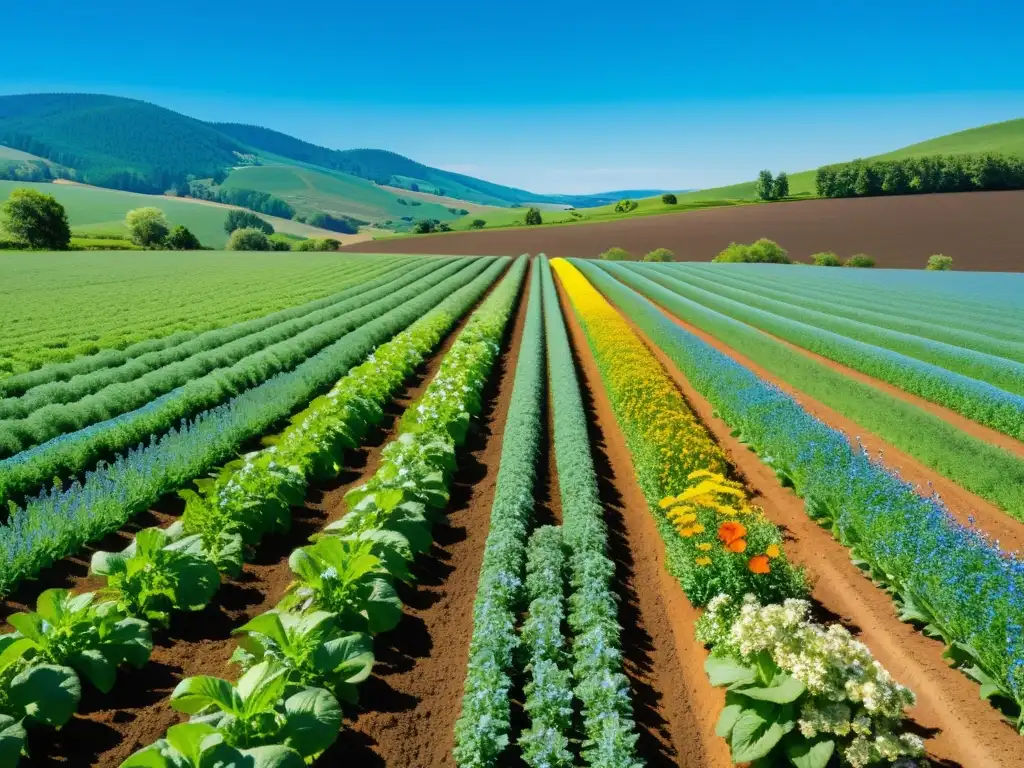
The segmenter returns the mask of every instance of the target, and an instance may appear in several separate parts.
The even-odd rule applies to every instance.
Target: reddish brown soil
[[[829,426],[841,432],[852,442],[858,439],[871,456],[919,490],[925,496],[937,491],[952,513],[966,526],[973,517],[974,525],[999,541],[1004,548],[1013,551],[1024,551],[1024,523],[1013,518],[994,504],[974,494],[868,431],[852,420],[814,399],[772,374],[719,340],[684,321],[662,308],[663,314],[680,326],[795,398],[805,410]],[[969,421],[973,426],[972,433],[977,437],[984,428]],[[849,370],[827,361],[845,373]]]
[[[754,501],[785,532],[787,557],[805,567],[813,583],[812,598],[821,621],[839,621],[859,637],[895,678],[915,691],[919,702],[910,712],[916,732],[925,738],[929,755],[937,765],[970,767],[1024,766],[1019,736],[995,709],[979,698],[977,684],[947,665],[941,655],[943,647],[896,618],[890,597],[871,583],[849,560],[849,552],[805,514],[803,502],[791,489],[783,488],[771,470],[751,451],[731,435],[730,427],[714,414],[712,406],[695,389],[664,353],[644,339],[677,384],[686,400],[728,456],[738,476],[745,480]],[[643,338],[643,333],[634,326],[634,330]]]
[[[611,246],[623,247],[638,257],[658,247],[670,248],[681,261],[708,261],[731,242],[751,242],[763,236],[778,241],[797,260],[806,261],[816,251],[834,251],[845,257],[862,251],[874,257],[880,267],[921,269],[931,254],[942,253],[954,257],[958,269],[985,271],[1024,271],[1024,214],[1024,191],[959,193],[892,197],[814,200],[714,208],[585,224],[458,233],[358,243],[343,250],[384,253],[495,254],[546,253],[550,256],[593,258]]]
[[[635,718],[640,731],[639,751],[649,766],[731,766],[726,743],[714,734],[717,718],[724,705],[724,692],[711,687],[702,668],[708,653],[694,638],[694,625],[698,615],[666,568],[664,546],[636,479],[631,456],[600,379],[600,374],[581,328],[559,285],[559,292],[581,377],[581,384],[590,419],[591,444],[609,528],[611,556],[616,560],[616,589],[620,596],[620,622],[623,627],[624,667],[634,695]]]
[[[167,697],[182,678],[202,674],[236,677],[239,669],[228,662],[236,646],[229,633],[250,619],[274,606],[283,596],[292,578],[287,559],[293,549],[306,543],[310,535],[344,514],[343,497],[348,490],[367,481],[378,469],[382,448],[397,435],[398,422],[405,407],[421,395],[469,316],[469,312],[387,407],[385,421],[368,435],[360,449],[345,455],[345,469],[333,480],[311,490],[304,507],[292,508],[293,527],[288,534],[265,540],[239,579],[225,579],[213,603],[200,613],[175,615],[168,630],[156,630],[151,661],[140,670],[122,668],[113,692],[104,695],[84,684],[82,702],[75,718],[57,733],[42,729],[31,734],[32,759],[21,762],[27,766],[116,766],[138,749],[160,738],[169,726],[186,719],[168,706]],[[81,592],[102,587],[102,581],[88,576],[88,556],[62,561],[46,572],[47,583],[35,582],[1,605],[5,616],[31,602],[41,590],[55,585]],[[176,502],[169,511],[152,512],[98,545],[98,549],[124,548],[137,528],[168,523],[181,511]]]
[[[447,524],[435,526],[433,549],[414,565],[415,586],[399,589],[406,610],[398,629],[375,639],[376,662],[373,676],[361,686],[359,712],[321,762],[367,766],[406,766],[420,768],[454,765],[452,754],[455,721],[459,717],[473,620],[473,609],[501,454],[501,444],[513,387],[516,363],[526,317],[526,299],[521,300],[504,354],[499,358],[484,397],[485,409],[475,422],[466,444],[459,452],[459,468],[455,478],[447,514]]]

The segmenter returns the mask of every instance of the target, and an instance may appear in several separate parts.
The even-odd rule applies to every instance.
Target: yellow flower
[[[695,559],[695,563],[699,566],[706,566],[712,564],[712,559],[707,556],[702,556]]]
[[[701,469],[691,472],[687,477],[687,479],[696,479],[702,477],[716,477],[716,474],[706,469]]]
[[[676,514],[669,513],[668,518],[678,524],[683,525],[695,522],[697,519],[697,514],[690,512],[683,514],[676,513]]]
[[[680,534],[686,539],[704,532],[705,528],[701,523],[697,523],[693,525],[685,528],[678,529]]]
[[[697,544],[697,549],[701,551],[710,551],[714,545],[706,541],[701,543]]]
[[[666,509],[676,503],[676,497],[668,496],[660,501],[659,505],[662,509]]]
[[[779,557],[781,553],[779,546],[775,544],[771,544],[765,551],[765,553],[768,557],[773,559]]]

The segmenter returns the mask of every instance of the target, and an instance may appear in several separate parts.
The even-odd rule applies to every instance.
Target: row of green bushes
[[[988,153],[979,154],[937,155],[888,160],[856,160],[851,162],[820,167],[816,173],[816,186],[818,195],[831,198],[952,192],[1024,189],[1024,158]]]

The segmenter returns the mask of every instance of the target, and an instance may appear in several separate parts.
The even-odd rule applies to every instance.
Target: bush
[[[619,247],[613,247],[600,254],[599,258],[602,260],[617,261],[622,261],[629,260],[630,256],[628,251]]]
[[[341,247],[342,243],[334,238],[323,238],[315,241],[315,250],[324,252],[331,251],[337,251]]]
[[[811,255],[813,265],[817,266],[832,267],[837,267],[841,266],[841,261],[835,253],[831,252],[821,252]]]
[[[53,250],[66,250],[70,245],[71,233],[65,209],[53,196],[44,194],[32,189],[20,188],[14,190],[0,210],[4,223],[4,227],[14,241],[25,244],[29,247]]]
[[[274,234],[274,229],[272,225],[250,211],[235,210],[231,210],[228,214],[224,227],[226,233],[231,234],[236,230],[253,228],[258,229],[268,236]]]
[[[873,268],[875,265],[875,260],[871,257],[865,254],[855,254],[848,259],[843,266],[845,267],[860,268]]]
[[[231,234],[227,247],[228,250],[239,251],[267,251],[271,250],[271,243],[266,233],[261,229],[252,227],[234,230]]]
[[[315,251],[316,249],[316,239],[306,239],[301,241],[300,241],[293,246],[293,250],[302,252]]]
[[[664,193],[661,198],[663,204],[668,205],[676,205],[678,201],[676,195],[671,193]]]
[[[542,218],[540,210],[535,207],[528,208],[525,218],[526,225],[538,225],[542,224]]]
[[[470,227],[472,229],[483,229],[486,225],[486,221],[482,219],[475,219],[471,222]]]
[[[646,262],[670,262],[674,261],[674,254],[671,250],[663,248],[659,248],[653,250],[644,256],[643,261]]]
[[[616,203],[614,208],[615,212],[626,213],[633,211],[638,207],[638,203],[636,201],[629,199],[622,199]]]
[[[712,259],[712,263],[740,263],[749,261],[748,254],[749,246],[744,245],[733,242]]]
[[[273,251],[291,251],[293,248],[293,240],[281,234],[276,234],[269,237],[270,244]]]
[[[929,257],[926,268],[929,271],[948,271],[952,269],[953,259],[950,257],[940,254],[936,254]]]
[[[361,225],[369,224],[369,222],[346,216],[336,217],[323,212],[317,212],[308,217],[306,221],[309,225],[345,234],[357,234]]]
[[[129,211],[125,218],[125,223],[130,232],[132,243],[147,248],[154,248],[162,246],[169,233],[170,227],[165,214],[161,209],[154,207],[146,207]]]
[[[712,261],[716,263],[771,263],[788,264],[792,263],[784,249],[772,240],[762,237],[753,244],[747,245],[732,243],[715,257]]]
[[[423,219],[415,222],[413,226],[413,231],[418,234],[426,234],[436,232],[436,224],[433,220]]]
[[[170,233],[164,242],[167,249],[174,250],[201,250],[202,246],[198,239],[189,229],[182,225],[177,225]]]

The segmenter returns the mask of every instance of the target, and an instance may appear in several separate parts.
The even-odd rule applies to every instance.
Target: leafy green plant
[[[291,693],[288,668],[273,661],[264,661],[247,670],[235,685],[221,678],[206,676],[188,678],[179,683],[171,695],[170,702],[174,709],[192,716],[191,722],[210,725],[223,736],[225,743],[238,749],[248,749],[267,746],[283,746],[292,749],[304,758],[315,756],[332,744],[341,725],[342,713],[337,700],[325,689],[307,687]]]
[[[533,226],[542,224],[542,216],[540,210],[535,207],[530,207],[527,212],[524,219],[526,225]]]
[[[926,270],[931,271],[948,271],[952,269],[953,261],[952,257],[947,256],[940,254],[936,254],[929,257],[926,267]]]
[[[90,572],[107,578],[107,585],[101,594],[116,601],[117,609],[132,617],[143,618],[154,623],[167,624],[172,611],[197,611],[205,607],[220,585],[220,574],[203,550],[201,537],[197,535],[184,536],[180,522],[165,530],[155,527],[139,531],[133,541],[121,553],[97,552],[93,555]]]
[[[220,766],[235,768],[303,768],[306,764],[301,755],[290,747],[279,745],[264,746],[241,750],[229,745],[223,734],[210,724],[201,722],[189,722],[170,727],[166,736],[134,754],[121,764],[120,768],[212,768]]]
[[[671,250],[664,248],[658,248],[651,251],[644,256],[643,261],[648,262],[673,262],[675,259],[675,255]]]
[[[666,193],[661,196],[661,200],[664,205],[676,205],[678,201],[677,196],[672,193]]]
[[[637,209],[639,204],[635,201],[631,199],[622,199],[615,204],[614,211],[618,213],[627,213]]]
[[[622,261],[629,260],[630,256],[628,251],[619,247],[613,247],[601,253],[598,258],[602,260],[615,261]]]
[[[842,266],[842,262],[836,254],[832,252],[821,252],[811,255],[813,266],[834,267]]]
[[[862,253],[851,256],[843,265],[844,267],[857,268],[873,268],[875,265],[875,260],[871,257]]]
[[[335,615],[325,611],[297,614],[273,610],[258,616],[236,631],[239,645],[231,659],[247,670],[266,660],[273,660],[289,668],[289,681],[300,685],[324,688],[332,692],[339,701],[353,704],[358,701],[357,685],[370,677],[374,660],[371,638],[367,634],[347,632],[339,628]]]
[[[111,602],[96,603],[96,593],[73,594],[64,589],[50,589],[43,592],[37,600],[37,611],[12,614],[8,620],[22,638],[19,645],[25,658],[33,665],[42,664],[71,667],[105,694],[113,688],[118,666],[125,662],[139,669],[146,663],[152,650],[150,627],[147,622],[126,616]]]

